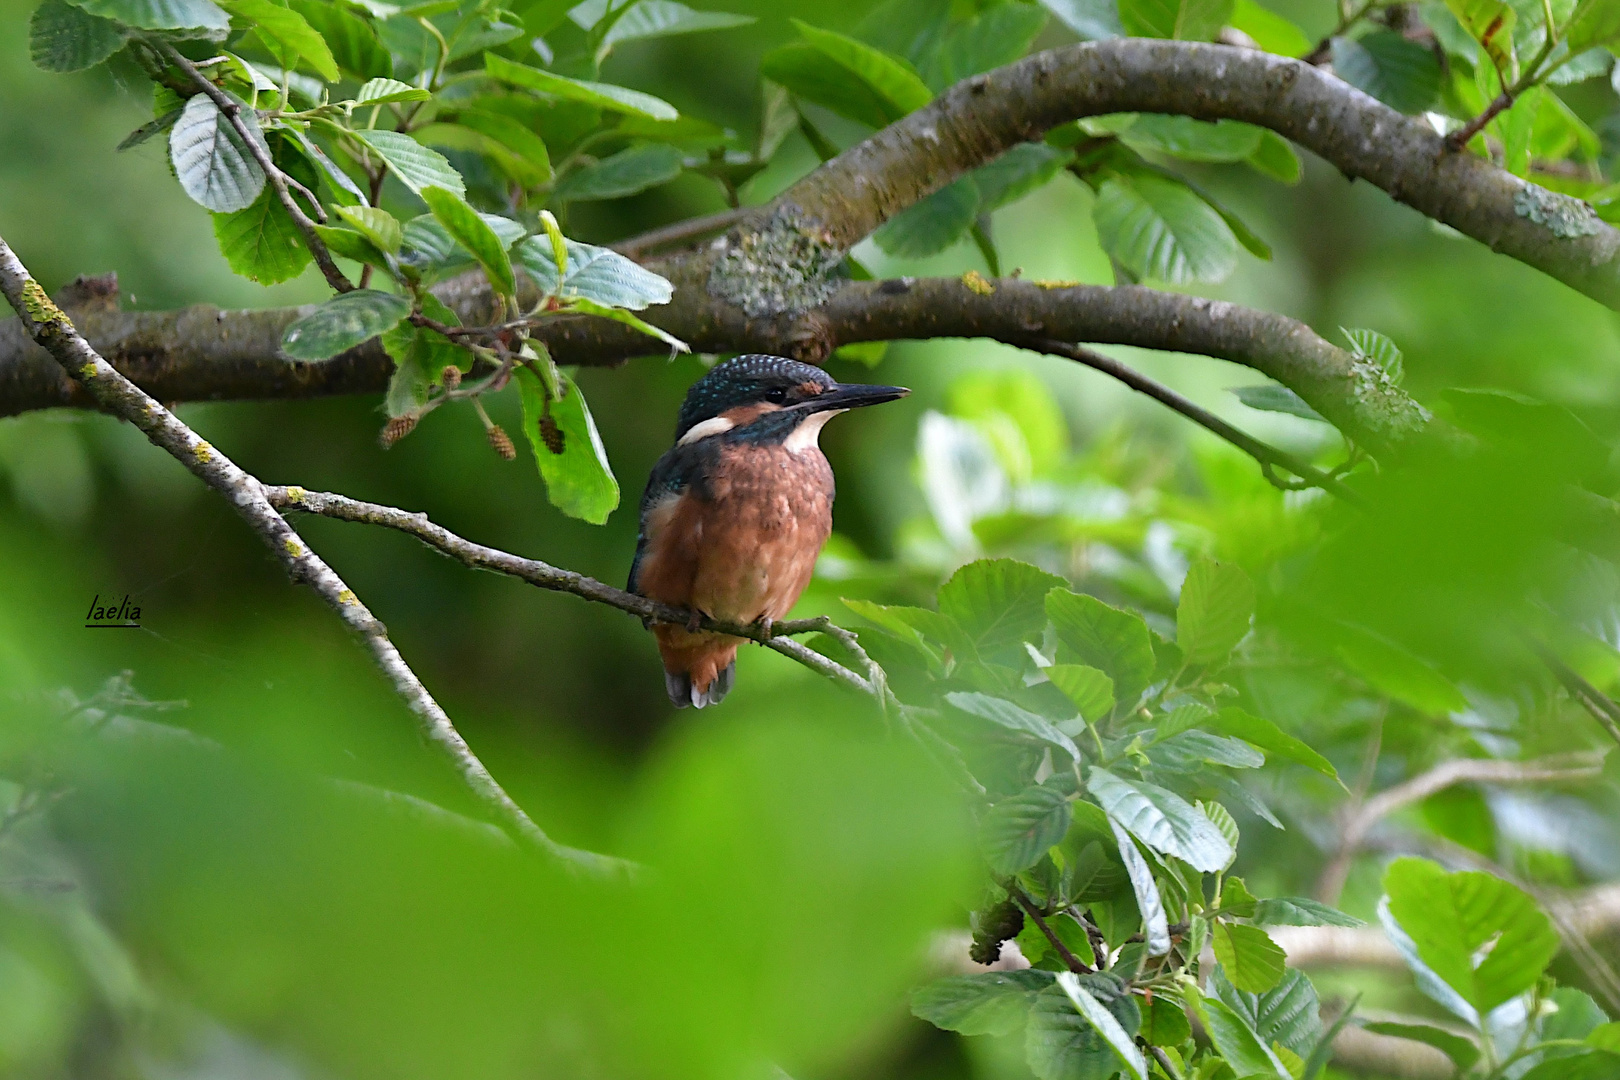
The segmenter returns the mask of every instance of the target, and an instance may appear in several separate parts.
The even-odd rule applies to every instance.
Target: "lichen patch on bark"
[[[1515,213],[1545,227],[1560,239],[1570,239],[1599,234],[1603,221],[1589,204],[1572,197],[1553,192],[1534,184],[1527,183],[1514,194],[1513,205]]]
[[[723,247],[710,272],[707,288],[712,296],[738,306],[751,317],[758,318],[815,308],[829,298],[839,283],[830,276],[844,254],[826,225],[809,216],[793,203],[783,203],[756,229],[717,242]]]

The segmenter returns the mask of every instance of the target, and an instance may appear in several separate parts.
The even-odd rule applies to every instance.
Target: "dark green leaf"
[[[390,79],[394,75],[392,59],[371,23],[347,10],[342,4],[323,2],[319,0],[289,0],[289,6],[301,15],[321,36],[329,47],[338,67],[358,80]]]
[[[1450,873],[1424,859],[1402,858],[1391,864],[1384,879],[1391,914],[1411,939],[1422,962],[1482,1014],[1533,986],[1559,948],[1559,936],[1532,898],[1512,884],[1485,873],[1470,871]],[[1488,942],[1493,943],[1488,954],[1476,967],[1473,956]]]
[[[1277,1080],[1294,1080],[1291,1074],[1276,1055],[1254,1030],[1246,1020],[1219,999],[1188,990],[1193,1006],[1216,1048],[1238,1076],[1247,1077],[1273,1077]]]
[[[1253,916],[1253,921],[1260,925],[1323,925],[1353,927],[1362,925],[1361,921],[1314,899],[1299,897],[1276,897],[1260,901]]]
[[[1438,104],[1441,75],[1439,66],[1431,50],[1391,31],[1377,30],[1357,40],[1339,36],[1331,41],[1334,70],[1342,79],[1401,112],[1418,114]]]
[[[1520,1076],[1519,1080],[1613,1080],[1620,1075],[1620,1054],[1598,1050],[1569,1057],[1560,1057],[1542,1062]]]
[[[1120,1070],[1120,1059],[1100,1031],[1080,1013],[1073,1001],[1062,988],[1052,985],[1037,994],[1026,1025],[1025,1052],[1030,1068],[1040,1080],[1106,1080]],[[1084,989],[1105,1008],[1128,1035],[1134,1033],[1140,1026],[1140,1010],[1131,996],[1120,992],[1119,983],[1104,974],[1079,976]]]
[[[911,1001],[911,1013],[941,1028],[965,1035],[1008,1035],[1022,1029],[1037,993],[1052,984],[1052,973],[1034,970],[956,975],[938,979],[914,991]]]
[[[357,91],[355,101],[361,105],[370,105],[428,100],[432,96],[427,90],[390,78],[379,77],[368,80]]]
[[[992,723],[1003,730],[1033,741],[1053,746],[1063,750],[1074,760],[1080,760],[1079,751],[1071,739],[1043,718],[1008,701],[984,693],[959,691],[946,694],[945,700],[956,709]]]
[[[1215,955],[1233,986],[1249,993],[1261,994],[1277,986],[1281,980],[1286,966],[1284,951],[1262,930],[1256,926],[1220,921],[1212,927],[1212,944]]]
[[[548,149],[541,138],[518,121],[501,113],[475,108],[466,108],[456,114],[457,123],[496,141],[531,166],[535,183],[543,183],[551,178],[552,170]]]
[[[1466,709],[1469,705],[1456,686],[1428,664],[1388,639],[1359,627],[1344,625],[1340,628],[1339,656],[1349,667],[1379,690],[1424,712],[1442,714]]]
[[[374,244],[380,251],[395,255],[400,251],[403,239],[402,229],[398,221],[385,210],[363,206],[359,207],[335,207],[335,213]]]
[[[1471,1038],[1425,1024],[1379,1021],[1364,1024],[1363,1029],[1373,1033],[1412,1040],[1432,1046],[1444,1053],[1455,1063],[1459,1071],[1466,1071],[1480,1056],[1480,1048]]]
[[[221,213],[231,213],[251,206],[265,187],[265,174],[240,136],[207,94],[197,94],[190,98],[170,134],[170,156],[179,182],[189,196],[207,209]],[[243,106],[240,114],[254,140],[267,152],[252,110]]]
[[[365,288],[340,294],[288,326],[282,337],[282,350],[290,358],[307,361],[322,361],[361,344],[393,327],[410,313],[411,305],[406,298]]]
[[[1197,730],[1189,730],[1158,742],[1149,748],[1148,755],[1158,766],[1176,771],[1194,772],[1206,764],[1210,764],[1236,768],[1257,768],[1264,764],[1265,757],[1241,739],[1228,738]]]
[[[315,232],[333,256],[349,259],[385,270],[389,269],[387,256],[367,237],[354,229],[315,225]]]
[[[1278,1045],[1298,1056],[1308,1055],[1321,1037],[1318,996],[1310,981],[1300,971],[1289,969],[1273,989],[1258,994],[1239,990],[1228,981],[1224,972],[1219,969],[1211,976],[1209,991],[1225,1004],[1268,1046]]]
[[[461,176],[442,155],[422,145],[409,135],[387,130],[363,130],[355,132],[355,136],[375,151],[402,182],[420,197],[426,187],[440,187],[461,196],[465,195],[465,184]]]
[[[783,87],[798,97],[823,107],[845,118],[877,128],[888,125],[893,108],[878,91],[865,83],[850,76],[846,69],[830,62],[824,54],[810,44],[794,43],[770,51],[761,59],[761,73],[763,77]],[[825,156],[837,154],[834,147]]]
[[[842,34],[812,26],[797,19],[790,20],[808,44],[874,92],[890,123],[929,103],[934,95],[907,61]]]
[[[941,88],[1012,62],[1025,54],[1046,23],[1046,13],[1033,4],[1008,3],[990,7],[959,24],[949,32],[940,46],[929,69],[931,85]]]
[[[1046,623],[1045,597],[1050,590],[1065,585],[1064,580],[1030,564],[1011,559],[982,559],[961,566],[938,591],[939,612],[952,618],[966,633],[980,652],[990,654],[1021,649],[1022,642],[1038,641]]]
[[[1255,589],[1247,574],[1239,566],[1203,558],[1193,563],[1184,582],[1176,615],[1178,645],[1189,662],[1206,665],[1222,662],[1248,633],[1255,606]]]
[[[1237,121],[1225,120],[1206,122],[1187,117],[1157,114],[1141,114],[1118,134],[1121,141],[1139,152],[1156,153],[1191,161],[1225,163],[1246,160],[1259,150],[1263,129]]]
[[[984,213],[1012,203],[1051,180],[1070,159],[1070,155],[1041,143],[1021,143],[970,174],[979,191],[979,212]]]
[[[1277,384],[1261,384],[1250,386],[1235,387],[1230,389],[1244,405],[1257,410],[1285,413],[1307,419],[1328,422],[1290,388]]]
[[[1120,19],[1127,33],[1132,36],[1201,41],[1211,41],[1229,19],[1233,9],[1233,0],[1119,0]]]
[[[62,0],[43,0],[30,17],[29,32],[30,55],[34,64],[45,70],[62,73],[84,70],[99,64],[123,47],[128,32],[115,21],[97,16]]]
[[[1100,1035],[1137,1080],[1148,1080],[1148,1065],[1133,1041],[1137,1024],[1127,1030],[1107,1007],[1095,997],[1075,972],[1063,972],[1058,974],[1056,981],[1058,986],[1069,998],[1077,1010]]]
[[[620,492],[598,432],[582,394],[568,374],[561,373],[562,398],[549,402],[549,413],[562,437],[562,454],[554,453],[538,426],[548,409],[543,385],[538,375],[525,366],[516,370],[524,411],[524,429],[545,483],[549,500],[565,513],[593,524],[602,524],[619,503]]]
[[[1172,944],[1162,897],[1150,867],[1128,832],[1110,815],[1109,825],[1132,888],[1136,910],[1139,914],[1148,955],[1161,956],[1168,953]]]
[[[617,44],[627,41],[660,38],[696,32],[726,29],[755,23],[754,17],[723,12],[698,11],[672,0],[641,0],[614,21],[602,38],[596,54],[597,63],[605,59]]]
[[[265,285],[287,281],[299,275],[309,264],[312,258],[291,218],[273,190],[267,186],[252,205],[234,213],[213,215],[213,226],[217,242],[233,272]]]
[[[1175,284],[1222,281],[1236,266],[1237,240],[1228,224],[1217,210],[1182,183],[1156,174],[1136,173],[1129,176],[1117,175],[1103,182],[1092,211],[1100,239],[1106,251],[1137,276]]]
[[[558,100],[576,102],[612,112],[643,116],[656,120],[675,120],[680,115],[674,107],[654,96],[618,86],[574,79],[507,60],[493,52],[485,53],[485,68],[491,77],[504,82],[538,92]]]
[[[1111,677],[1118,704],[1132,708],[1152,677],[1155,661],[1147,627],[1138,615],[1109,606],[1096,598],[1055,587],[1045,598],[1046,613],[1056,628],[1060,643],[1082,663],[1100,669]]]
[[[900,257],[917,258],[933,255],[945,250],[962,239],[973,225],[979,212],[979,193],[973,177],[962,177],[903,210],[885,223],[873,235],[874,242],[886,253]]]
[[[1302,164],[1291,144],[1281,136],[1263,128],[1261,141],[1254,153],[1247,158],[1247,163],[1262,174],[1289,185],[1298,183],[1302,176]]]
[[[454,240],[470,253],[483,269],[498,294],[512,297],[516,291],[515,278],[506,245],[486,221],[466,203],[459,194],[437,186],[426,186],[419,192],[434,216]]]
[[[1236,0],[1229,22],[1232,27],[1248,35],[1258,47],[1268,52],[1294,58],[1302,57],[1312,50],[1313,42],[1297,25],[1253,0]]]
[[[610,199],[631,195],[668,182],[680,175],[683,165],[683,154],[676,148],[667,144],[653,143],[630,148],[569,173],[560,181],[554,191],[555,199],[580,201]]]
[[[1070,796],[1066,792],[1043,785],[1037,785],[997,802],[984,816],[980,830],[981,842],[992,871],[1001,878],[1017,873],[1035,864],[1068,830],[1071,820]]]
[[[1126,32],[1121,22],[1117,0],[1042,0],[1040,4],[1083,40],[1102,40],[1125,36]]]
[[[77,0],[76,6],[93,15],[112,20],[127,27],[150,30],[187,31],[183,36],[223,39],[229,28],[229,16],[217,5],[208,0]]]
[[[1087,788],[1109,816],[1155,851],[1176,856],[1200,871],[1217,872],[1229,865],[1233,852],[1228,842],[1207,816],[1173,792],[1146,782],[1125,780],[1106,770],[1094,767],[1087,772]]]
[[[566,240],[567,274],[559,285],[555,258],[547,238],[536,235],[516,245],[515,256],[543,293],[565,297],[579,296],[606,305],[634,310],[669,303],[674,289],[668,280],[609,249]]]

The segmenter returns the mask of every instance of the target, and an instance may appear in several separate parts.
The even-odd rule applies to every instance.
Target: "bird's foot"
[[[752,624],[756,626],[761,630],[764,639],[769,639],[774,636],[773,632],[774,620],[767,616],[762,616]]]
[[[699,632],[703,618],[703,613],[695,608],[691,610],[686,626],[689,633],[695,633]]]

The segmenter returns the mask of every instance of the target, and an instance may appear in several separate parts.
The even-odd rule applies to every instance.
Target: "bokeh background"
[[[145,697],[189,703],[162,719],[287,768],[407,791],[456,810],[472,810],[447,768],[419,744],[410,715],[327,611],[286,577],[228,507],[133,430],[101,416],[56,412],[0,420],[0,721],[28,698],[65,689],[83,697],[126,668]],[[843,707],[802,670],[765,650],[745,649],[723,718],[669,708],[650,635],[622,613],[463,568],[396,534],[326,520],[300,520],[299,529],[371,607],[491,770],[553,835],[569,844],[623,852],[661,767],[782,715],[786,702],[830,723]],[[1106,543],[1066,547],[1067,573],[1168,612],[1190,546],[1213,547],[1242,562],[1289,538],[1289,513],[1305,500],[1271,491],[1248,462],[1170,413],[1079,366],[978,341],[895,344],[873,369],[837,359],[836,376],[912,386],[907,401],[838,420],[822,440],[840,481],[832,553],[802,612],[841,615],[840,594],[915,599],[980,543],[952,541],[950,500],[972,495],[934,482],[919,440],[925,414],[972,412],[973,373],[1014,371],[1033,382],[1031,414],[1053,418],[1040,465],[1097,501],[1098,513],[1139,522],[1125,572]],[[1408,389],[1425,401],[1447,386],[1498,387],[1565,404],[1603,430],[1620,416],[1620,316],[1517,263],[1460,238],[1311,158],[1301,184],[1284,188],[1233,167],[1209,167],[1198,175],[1274,247],[1270,263],[1245,255],[1235,276],[1206,294],[1292,315],[1335,339],[1341,326],[1378,328],[1405,350]],[[181,405],[179,415],[252,474],[422,511],[461,535],[620,583],[634,547],[636,498],[652,463],[669,443],[679,399],[706,359],[649,357],[579,374],[626,498],[604,527],[589,526],[552,510],[530,461],[497,459],[470,411],[442,409],[392,450],[379,449],[380,397]],[[126,307],[156,309],[199,303],[248,308],[319,300],[327,291],[315,272],[268,290],[233,276],[216,250],[207,216],[173,182],[161,139],[115,155],[117,141],[150,117],[150,101],[101,70],[63,77],[36,70],[27,59],[28,0],[0,0],[0,233],[50,290],[81,273],[118,272]],[[750,27],[622,47],[604,74],[745,133],[758,123],[758,57],[792,36],[788,15],[849,31],[869,5],[843,0],[807,4],[732,0],[729,9],[759,16]],[[994,218],[1004,266],[1034,277],[1112,282],[1091,222],[1089,189],[1066,176]],[[1118,350],[1119,355],[1257,435],[1312,455],[1334,445],[1320,424],[1242,407],[1228,389],[1261,381],[1254,373],[1215,360]],[[598,244],[726,204],[715,185],[691,174],[659,191],[574,213],[571,233]],[[971,1071],[963,1050],[895,1009],[856,1055],[861,1068],[939,1076]],[[1298,891],[1322,857],[1304,833],[1244,850],[1251,879]],[[1613,825],[1588,806],[1570,872],[1579,880],[1615,872]],[[864,244],[856,254],[878,273],[958,273],[984,265],[967,243],[923,262],[899,262]],[[798,134],[744,195],[761,202],[815,163]],[[142,630],[106,634],[81,628],[93,597],[139,605]],[[1314,37],[1330,29],[1337,15],[1326,0],[1273,0]],[[1611,101],[1601,84],[1565,92],[1596,123]],[[1371,870],[1344,902],[1366,915],[1378,889]],[[509,431],[518,424],[515,392],[491,407]],[[1054,22],[1042,43],[1073,40]],[[422,871],[469,872],[452,861]],[[551,945],[528,942],[540,964]],[[1154,535],[1155,514],[1176,523]]]

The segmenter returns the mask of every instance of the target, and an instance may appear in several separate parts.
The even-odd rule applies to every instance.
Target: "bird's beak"
[[[909,394],[910,390],[902,387],[862,384],[840,384],[834,388],[799,405],[807,412],[818,412],[830,410],[844,410],[868,406],[896,400]]]

